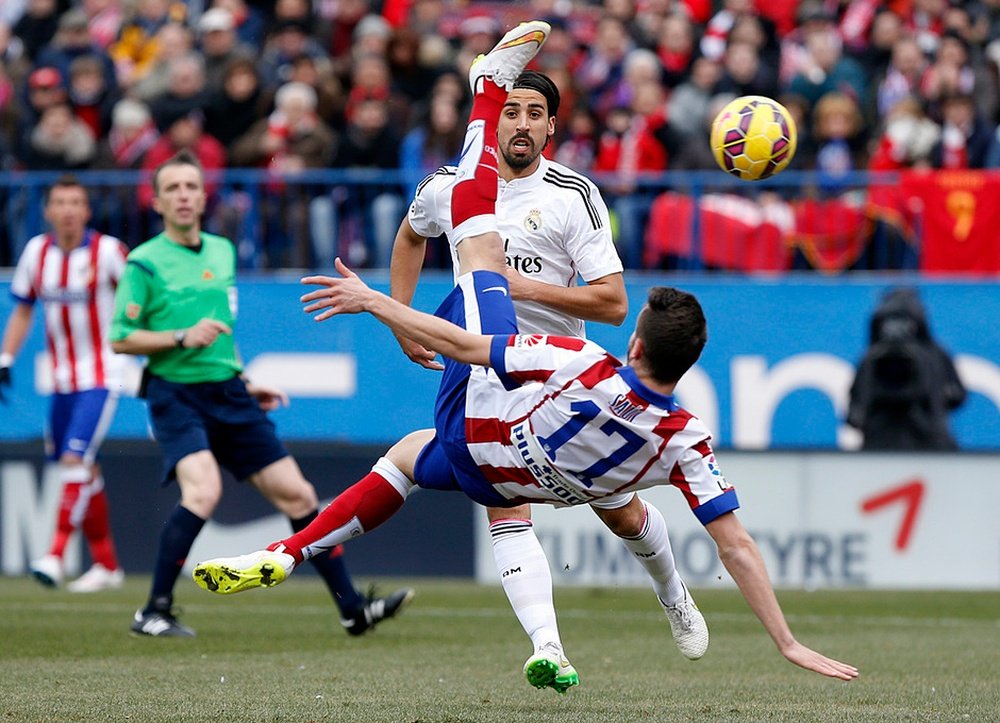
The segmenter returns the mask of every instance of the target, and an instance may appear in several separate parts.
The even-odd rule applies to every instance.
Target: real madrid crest
[[[530,231],[538,231],[541,227],[542,223],[540,210],[536,209],[532,209],[524,219],[524,227]]]

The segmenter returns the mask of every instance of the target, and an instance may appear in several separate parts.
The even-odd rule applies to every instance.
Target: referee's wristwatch
[[[187,329],[182,329],[174,332],[174,337],[175,347],[179,349],[183,349],[187,333]]]

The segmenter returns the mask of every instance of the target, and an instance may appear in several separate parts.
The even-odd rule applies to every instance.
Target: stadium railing
[[[626,179],[617,175],[592,175],[607,201],[620,251],[628,269],[695,270],[747,273],[805,270],[835,273],[851,270],[910,270],[919,268],[920,232],[919,213],[909,222],[898,220],[907,214],[883,212],[898,201],[893,194],[899,174],[854,172],[835,177],[792,170],[764,182],[744,183],[717,171],[673,171]],[[406,172],[347,169],[310,170],[282,177],[263,169],[232,169],[206,174],[209,197],[205,228],[234,240],[242,269],[326,267],[337,254],[359,267],[386,267],[393,237],[420,177]],[[134,246],[159,231],[158,219],[151,209],[148,173],[133,171],[85,171],[74,174],[91,190],[94,226]],[[13,265],[28,238],[44,230],[43,193],[60,172],[15,172],[0,174],[0,267]],[[446,268],[450,262],[447,250],[433,244],[429,251],[428,265]]]

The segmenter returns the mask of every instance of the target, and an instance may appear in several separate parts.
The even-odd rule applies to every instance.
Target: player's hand
[[[206,318],[201,320],[193,326],[188,328],[186,334],[183,346],[186,348],[202,348],[212,345],[220,334],[232,334],[231,328],[223,322],[213,319]]]
[[[324,287],[300,297],[300,301],[306,305],[303,310],[307,313],[320,312],[314,316],[314,321],[322,321],[339,314],[353,314],[365,312],[367,301],[371,299],[374,293],[368,286],[337,257],[335,261],[336,270],[341,274],[341,278],[320,275],[305,277],[300,282],[304,284]]]
[[[268,412],[289,405],[289,398],[285,392],[277,388],[247,383],[246,387],[248,394],[255,398],[263,411]]]
[[[527,289],[532,282],[524,276],[514,269],[509,266],[505,268],[505,274],[508,282],[510,293],[511,300],[525,300],[528,296]]]
[[[440,362],[436,360],[437,353],[427,349],[413,340],[397,335],[396,338],[404,353],[411,361],[425,368],[440,371],[444,369],[444,365]]]
[[[854,666],[831,659],[795,641],[788,648],[781,651],[785,658],[791,662],[804,668],[830,677],[846,681],[850,681],[858,677],[859,673],[858,669]]]
[[[10,367],[8,366],[2,366],[0,369],[0,403],[6,404],[7,400],[4,391],[5,388],[11,387],[12,381]]]

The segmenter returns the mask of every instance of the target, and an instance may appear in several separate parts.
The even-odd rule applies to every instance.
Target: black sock
[[[205,523],[203,519],[178,504],[166,522],[161,535],[150,595],[145,611],[168,609],[172,602],[172,591],[188,554],[197,536]]]
[[[361,594],[355,588],[342,556],[342,546],[338,545],[329,553],[313,557],[309,561],[322,577],[343,617],[350,617],[363,606],[365,601]],[[310,524],[318,514],[318,509],[303,517],[298,519],[289,518],[293,532],[299,532]]]

